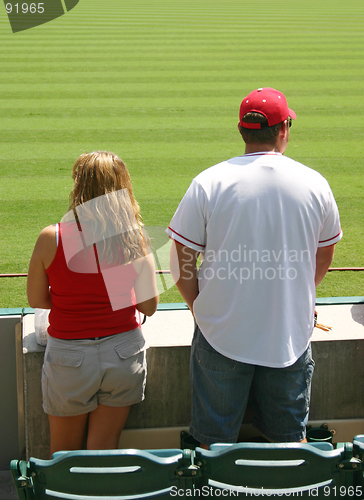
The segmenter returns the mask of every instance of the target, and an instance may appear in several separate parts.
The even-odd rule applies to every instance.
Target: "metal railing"
[[[333,268],[329,268],[328,272],[339,271],[364,271],[364,267],[337,267]],[[9,273],[5,274],[0,274],[0,278],[24,277],[27,277],[28,273]],[[156,270],[155,273],[158,274],[171,274],[169,270]]]

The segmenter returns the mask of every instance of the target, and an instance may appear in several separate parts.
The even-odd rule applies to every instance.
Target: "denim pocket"
[[[224,372],[231,371],[235,369],[238,363],[236,360],[233,360],[221,354],[212,347],[206,340],[200,331],[196,341],[197,342],[196,349],[196,356],[199,363],[202,366],[206,369],[211,370],[217,372]]]

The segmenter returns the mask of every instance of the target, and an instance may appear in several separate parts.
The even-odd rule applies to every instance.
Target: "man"
[[[301,164],[283,156],[288,143],[291,123],[297,116],[288,106],[285,96],[271,87],[252,91],[241,103],[238,128],[245,142],[245,155],[228,160],[203,171],[193,181],[176,211],[167,231],[176,244],[171,256],[171,270],[176,279],[179,291],[194,315],[196,327],[192,344],[190,372],[192,396],[192,414],[190,432],[205,448],[215,442],[236,442],[251,390],[255,426],[272,441],[281,442],[305,441],[305,430],[308,418],[311,381],[314,364],[311,356],[310,341],[314,325],[315,287],[321,282],[333,259],[334,246],[342,237],[337,206],[327,181],[318,173]],[[196,265],[199,254],[203,257],[199,271]]]

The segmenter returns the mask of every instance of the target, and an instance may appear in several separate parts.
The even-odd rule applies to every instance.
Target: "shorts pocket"
[[[116,352],[121,359],[127,359],[139,353],[144,350],[145,350],[146,343],[145,339],[141,339],[135,340],[132,339],[128,341],[120,344],[114,348]]]
[[[46,361],[51,364],[68,367],[77,367],[81,366],[84,356],[85,355],[81,352],[63,349],[62,350],[58,349],[54,349],[50,348],[46,353]]]

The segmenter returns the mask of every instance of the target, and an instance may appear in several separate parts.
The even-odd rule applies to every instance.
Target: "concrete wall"
[[[0,471],[10,469],[10,460],[16,458],[21,458],[23,454],[24,443],[23,422],[21,409],[23,404],[22,395],[23,394],[22,385],[18,386],[17,380],[23,376],[21,372],[18,378],[17,367],[17,358],[21,352],[21,331],[20,327],[21,315],[4,315],[0,317],[0,340],[1,344],[0,355]]]
[[[326,422],[333,420],[341,420],[346,422],[346,435],[339,440],[352,440],[349,436],[352,427],[353,436],[364,432],[364,394],[363,390],[364,374],[364,305],[318,306],[319,322],[333,326],[331,333],[325,333],[315,329],[313,341],[313,354],[316,364],[312,389],[311,420]],[[148,318],[143,330],[149,345],[147,353],[148,373],[145,401],[132,408],[121,443],[122,447],[131,446],[126,436],[133,436],[133,429],[162,429],[165,435],[166,429],[181,428],[188,428],[190,416],[189,365],[190,346],[193,332],[193,322],[189,311],[158,311],[152,318]],[[48,459],[49,451],[48,421],[41,407],[41,387],[40,383],[44,349],[36,344],[33,315],[26,315],[23,324],[23,336],[25,388],[26,436],[27,457],[34,456]],[[243,423],[249,424],[251,417],[249,408]],[[152,447],[171,447],[176,446],[175,442],[169,446],[161,442],[159,446],[153,445]],[[133,447],[144,447],[135,443]]]

